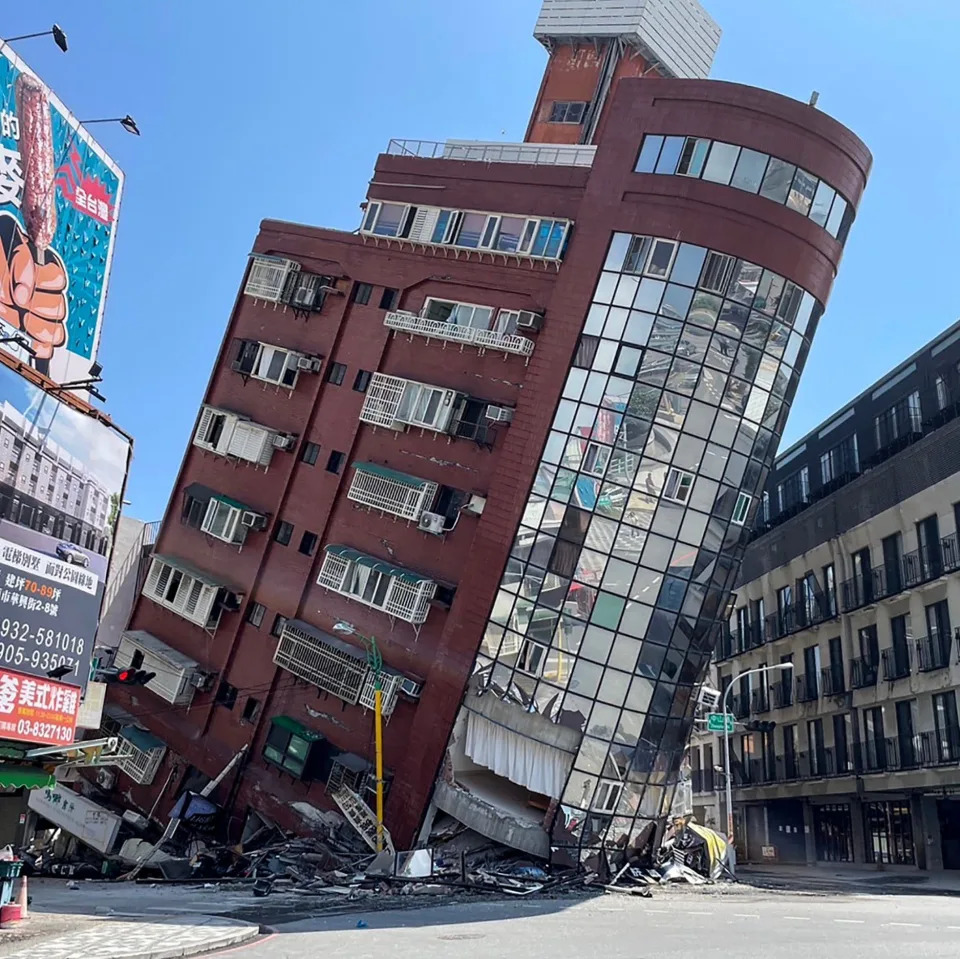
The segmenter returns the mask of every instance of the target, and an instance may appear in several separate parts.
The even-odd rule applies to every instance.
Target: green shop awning
[[[26,766],[4,763],[0,763],[0,788],[9,789],[25,788],[30,789],[43,788],[54,786],[56,782],[54,775],[34,766]]]
[[[121,726],[120,733],[121,737],[142,751],[147,752],[158,749],[165,748],[166,744],[148,731],[136,726],[130,725]]]
[[[428,485],[430,481],[377,464],[366,462],[357,462],[353,464],[355,470],[382,478],[399,484],[414,490],[419,490]]]
[[[249,505],[239,501],[220,493],[215,493],[212,498],[226,505],[242,511],[248,511],[259,512],[254,509],[253,511]]]
[[[347,546],[332,544],[325,547],[326,552],[357,564],[391,576],[413,585],[434,581],[429,577],[389,563],[376,557],[363,553]]]
[[[310,729],[300,722],[291,717],[280,715],[272,718],[272,724],[278,726],[299,737],[308,741],[318,741],[324,738],[321,734]]]

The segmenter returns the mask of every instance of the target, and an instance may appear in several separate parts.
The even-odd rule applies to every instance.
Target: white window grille
[[[384,717],[390,716],[395,708],[397,697],[404,679],[401,674],[381,672],[381,712]],[[365,708],[370,709],[375,709],[375,674],[370,670],[365,681],[359,697],[359,704]]]
[[[423,623],[427,618],[430,602],[436,591],[435,581],[399,567],[394,566],[376,558],[342,546],[328,546],[317,580],[319,585],[415,625]]]
[[[294,261],[278,257],[255,255],[252,261],[244,293],[253,297],[271,302],[280,302],[289,274],[300,270],[300,265]]]
[[[357,704],[369,671],[364,653],[319,632],[307,631],[295,623],[288,621],[283,628],[274,657],[275,664],[351,705]]]
[[[416,522],[433,501],[438,489],[437,484],[374,464],[356,462],[354,475],[347,495],[349,500]]]
[[[668,473],[663,493],[663,498],[681,503],[687,502],[693,485],[694,475],[688,472],[672,467]]]
[[[488,329],[431,317],[427,315],[417,315],[407,312],[388,312],[384,318],[384,325],[391,329],[435,339],[475,346],[481,350],[490,349],[525,356],[532,355],[534,343],[530,338],[515,334],[509,327],[509,315],[502,326],[498,320],[497,329]],[[512,330],[516,329],[515,319]],[[519,315],[519,311],[515,311],[514,316]]]
[[[623,784],[615,780],[605,780],[601,779],[598,783],[591,808],[596,812],[611,814],[616,811],[622,791]]]
[[[278,433],[258,424],[247,421],[240,421],[233,432],[227,454],[249,462],[265,466],[269,465],[275,448],[274,440]]]
[[[201,531],[225,542],[233,544],[238,544],[244,541],[247,528],[241,524],[240,519],[242,514],[245,510],[241,507],[218,497],[212,497],[209,502],[201,526]]]
[[[193,440],[195,446],[222,456],[233,456],[246,461],[265,466],[270,463],[274,449],[273,442],[276,432],[232,412],[205,405],[202,409],[199,422]]]
[[[361,421],[394,429],[402,429],[407,425],[443,432],[450,423],[457,393],[453,390],[436,387],[403,378],[374,373],[371,379],[359,417]]]
[[[200,418],[194,437],[194,445],[206,450],[223,455],[227,454],[231,438],[236,425],[239,421],[238,415],[210,406],[203,406]]]
[[[127,775],[135,782],[142,785],[151,785],[166,753],[166,746],[161,746],[148,750],[141,749],[121,734],[120,739],[120,751],[127,757],[116,762],[118,769]]]
[[[732,516],[732,523],[739,525],[743,525],[746,520],[752,500],[751,496],[741,491],[737,497]]]
[[[253,378],[293,390],[296,386],[298,375],[298,363],[303,354],[261,342],[257,344],[258,349],[249,370],[242,371]]]
[[[215,607],[220,585],[193,574],[163,558],[154,556],[143,589],[143,595],[187,620],[205,628],[215,628],[220,612]]]

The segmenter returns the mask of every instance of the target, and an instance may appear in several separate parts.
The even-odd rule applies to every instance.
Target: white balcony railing
[[[433,141],[406,139],[390,139],[386,153],[391,155],[486,162],[498,162],[541,165],[557,165],[591,167],[597,147],[578,145],[492,142],[461,140]]]
[[[491,330],[478,329],[446,322],[407,312],[386,312],[384,323],[388,328],[426,337],[475,346],[483,350],[490,349],[528,357],[533,354],[534,342],[529,338],[513,334],[506,334]]]

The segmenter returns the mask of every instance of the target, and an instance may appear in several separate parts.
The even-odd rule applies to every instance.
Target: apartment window
[[[546,646],[528,639],[524,639],[517,662],[517,669],[522,672],[536,677],[540,677],[550,649]]]
[[[398,290],[393,288],[384,288],[379,301],[379,308],[384,310],[391,311],[395,309],[399,296]]]
[[[677,241],[645,236],[634,236],[624,262],[623,272],[659,277],[669,276],[678,245]]]
[[[453,390],[379,373],[374,373],[360,413],[361,421],[394,429],[403,429],[407,426],[421,427],[439,432],[445,431],[450,424],[458,394]]]
[[[820,460],[821,478],[822,483],[826,484],[841,477],[859,473],[859,458],[856,434],[852,434],[821,456]]]
[[[261,701],[253,697],[248,697],[245,703],[242,715],[242,721],[250,723],[255,722],[259,714],[261,706]]]
[[[736,525],[743,525],[746,521],[752,501],[752,496],[743,492],[739,492],[737,497],[731,519],[731,522]]]
[[[261,627],[266,610],[265,606],[256,602],[252,602],[248,605],[246,617],[247,622],[257,628]]]
[[[733,274],[736,262],[735,257],[713,251],[708,251],[704,264],[699,284],[700,288],[722,295],[726,292]]]
[[[794,616],[793,601],[793,587],[788,585],[777,590],[777,608],[778,632],[779,636],[784,636],[792,630]]]
[[[896,440],[922,433],[922,417],[919,391],[915,391],[902,399],[875,418],[875,434],[876,450],[883,451]]]
[[[237,354],[231,368],[245,376],[293,389],[296,385],[298,374],[298,364],[302,354],[279,347],[256,341],[240,340]]]
[[[224,680],[220,680],[215,697],[215,704],[223,706],[229,710],[232,710],[236,702],[238,689]]]
[[[344,364],[335,362],[329,364],[326,377],[327,382],[338,386],[342,384],[344,379],[347,368]]]
[[[346,455],[344,452],[333,450],[329,455],[326,467],[326,471],[335,474],[339,474],[342,468]]]
[[[681,503],[687,502],[693,485],[694,475],[688,472],[674,468],[671,468],[668,474],[663,493],[665,499]]]
[[[316,547],[318,540],[318,535],[309,531],[305,531],[302,536],[298,550],[301,553],[308,556],[312,555]]]
[[[580,124],[582,121],[588,105],[586,102],[577,101],[573,102],[561,101],[554,101],[551,107],[548,122],[555,123]]]
[[[605,814],[611,814],[616,811],[619,801],[623,786],[622,782],[611,780],[599,780],[591,807],[592,811]]]
[[[823,577],[826,611],[830,618],[836,617],[837,611],[835,570],[833,564],[829,564],[824,566],[822,571]]]
[[[684,144],[676,171],[677,175],[682,175],[697,178],[701,176],[710,146],[710,140],[701,138],[687,137]]]
[[[215,606],[221,587],[212,581],[206,580],[154,556],[142,593],[157,603],[168,608],[189,621],[208,629],[215,627],[219,620],[220,608]]]
[[[591,475],[602,477],[605,473],[610,457],[612,451],[610,447],[603,446],[592,442],[587,444],[582,466],[582,471]]]
[[[926,580],[938,577],[942,572],[942,566],[941,543],[938,517],[935,513],[915,523],[922,578]]]
[[[294,527],[291,523],[284,521],[279,521],[274,532],[274,540],[281,545],[285,546],[289,545],[292,535]]]
[[[299,779],[304,779],[308,771],[308,763],[314,743],[321,738],[309,732],[296,721],[285,717],[276,717],[271,722],[271,726],[263,748],[263,759]]]
[[[483,330],[490,329],[494,313],[494,308],[486,306],[429,298],[425,304],[423,313],[425,318],[457,326]]]
[[[241,523],[241,518],[252,511],[244,510],[240,505],[213,496],[208,503],[204,518],[200,526],[201,531],[213,537],[228,543],[238,544],[244,541],[248,527]]]
[[[373,292],[373,285],[362,282],[356,282],[351,293],[351,301],[359,305],[368,305]]]
[[[374,201],[368,201],[366,213],[363,223],[362,231],[388,237],[406,236],[409,232],[413,212],[409,205]]]
[[[950,690],[946,692],[933,695],[932,700],[934,714],[938,753],[937,758],[940,763],[957,762],[960,757],[960,722],[958,716],[955,690]]]
[[[308,441],[303,446],[300,457],[301,461],[308,465],[312,466],[316,464],[320,450],[320,445],[316,443]]]
[[[277,614],[274,619],[270,634],[276,637],[280,637],[288,620],[284,616]]]
[[[371,379],[372,375],[371,371],[362,370],[358,370],[352,388],[355,391],[362,393],[366,391]]]
[[[181,515],[181,523],[195,529],[199,529],[206,515],[210,499],[199,494],[199,490],[192,486],[186,489],[184,493],[184,500]]]
[[[798,775],[798,771],[796,757],[796,751],[797,729],[796,725],[783,726],[784,756],[784,768],[785,774],[788,779],[795,779]]]
[[[807,502],[810,490],[809,481],[809,468],[805,466],[777,485],[778,506],[781,513]]]

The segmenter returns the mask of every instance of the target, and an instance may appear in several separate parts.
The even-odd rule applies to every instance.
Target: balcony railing
[[[797,702],[802,703],[811,702],[819,699],[818,677],[816,672],[806,674],[802,674],[796,677],[796,696]]]
[[[924,742],[923,755],[929,757],[932,764],[941,765],[960,763],[960,727],[949,727],[942,730],[924,732],[919,735]]]
[[[767,713],[770,709],[770,698],[768,690],[762,686],[752,690],[751,701],[752,712],[756,714]]]
[[[714,769],[694,769],[691,776],[692,784],[693,793],[711,793],[716,790]]]
[[[473,346],[483,350],[489,349],[528,357],[533,354],[534,343],[531,339],[523,336],[451,323],[408,312],[397,311],[385,313],[384,325],[391,329],[422,336],[429,339],[436,339]]]
[[[845,693],[845,684],[844,671],[842,663],[835,663],[821,669],[821,685],[823,696],[836,696]]]
[[[736,719],[741,720],[748,718],[750,714],[750,700],[747,695],[735,694],[730,697],[730,711]]]
[[[922,637],[917,640],[916,645],[917,664],[918,672],[928,672],[949,667],[951,644],[948,637],[939,636]]]
[[[792,706],[793,702],[793,683],[789,680],[781,680],[771,684],[770,688],[772,703],[774,708],[786,708]]]
[[[444,142],[406,139],[391,139],[385,152],[390,155],[426,158],[547,165],[558,165],[591,167],[596,150],[596,146],[560,145],[450,140]]]
[[[851,674],[850,681],[851,689],[861,689],[876,685],[879,671],[878,663],[872,659],[862,657],[851,660]]]
[[[906,643],[897,643],[892,646],[881,651],[881,657],[884,681],[893,682],[900,679],[908,677],[911,673],[910,648]]]

